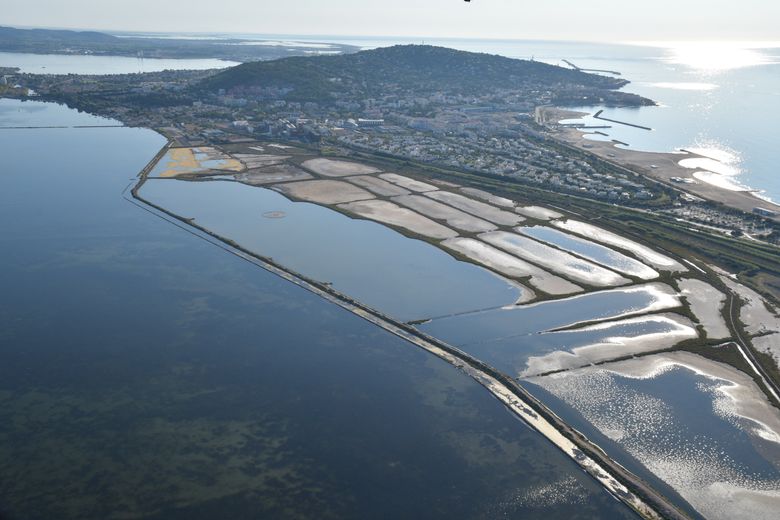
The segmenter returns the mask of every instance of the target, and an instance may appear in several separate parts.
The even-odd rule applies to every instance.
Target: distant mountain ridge
[[[190,59],[211,58],[243,62],[247,61],[266,60],[305,54],[318,51],[319,47],[307,47],[306,42],[295,45],[240,45],[246,41],[240,38],[207,40],[195,40],[158,37],[116,36],[96,31],[81,31],[50,29],[23,29],[0,26],[0,51],[26,53],[49,54],[84,54],[108,56],[143,56],[147,58]],[[355,52],[357,47],[340,44],[330,44],[329,52]]]
[[[502,90],[531,91],[535,89],[614,91],[628,84],[626,80],[591,74],[534,61],[514,59],[496,55],[476,53],[425,45],[399,45],[349,54],[330,56],[293,57],[273,61],[246,63],[226,70],[204,80],[200,87],[205,89],[246,90],[268,88],[287,89],[291,92],[285,98],[299,100],[319,100],[328,98],[334,92],[350,92],[357,97],[397,93],[446,91],[466,95]],[[628,94],[619,93],[632,104],[652,104],[649,100]]]
[[[0,42],[6,44],[25,42],[39,42],[46,41],[68,43],[104,43],[118,41],[117,37],[107,34],[95,31],[84,31],[41,29],[22,29],[0,26]]]

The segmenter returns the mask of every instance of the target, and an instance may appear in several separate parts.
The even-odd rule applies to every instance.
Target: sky
[[[697,40],[780,41],[780,2],[772,0],[473,0],[468,3],[461,0],[185,0],[0,0],[0,25],[89,29],[114,31],[201,32],[314,35],[347,35],[521,39],[608,41],[676,41]]]

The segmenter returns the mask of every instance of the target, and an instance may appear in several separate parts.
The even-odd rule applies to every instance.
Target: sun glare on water
[[[644,42],[642,45],[664,48],[665,52],[664,61],[671,64],[680,65],[705,73],[717,73],[740,68],[780,63],[777,56],[780,51],[780,42]]]

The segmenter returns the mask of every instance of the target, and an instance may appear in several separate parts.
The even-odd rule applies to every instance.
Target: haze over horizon
[[[780,4],[756,0],[694,0],[682,3],[674,0],[658,0],[646,3],[646,8],[633,4],[629,10],[621,0],[592,0],[586,3],[569,0],[550,0],[543,4],[505,0],[475,0],[469,3],[458,0],[430,0],[424,3],[411,0],[384,2],[374,0],[333,0],[326,2],[311,0],[290,0],[286,2],[251,2],[247,0],[224,0],[218,4],[203,0],[163,3],[150,0],[99,2],[92,0],[72,0],[66,3],[48,0],[16,4],[12,11],[4,13],[3,25],[91,30],[188,33],[204,32],[338,36],[384,36],[446,38],[533,39],[596,41],[780,41],[780,31],[776,23],[780,16]],[[83,12],[90,12],[89,22],[84,19]]]

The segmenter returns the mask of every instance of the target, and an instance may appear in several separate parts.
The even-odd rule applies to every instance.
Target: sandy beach
[[[590,152],[602,159],[701,198],[720,203],[750,213],[757,207],[776,212],[775,220],[780,222],[780,206],[764,200],[749,191],[736,191],[723,188],[703,181],[695,174],[703,170],[696,168],[686,168],[678,163],[687,159],[698,159],[705,160],[709,158],[690,152],[659,153],[634,150],[621,146],[615,141],[599,141],[588,139],[589,134],[575,128],[563,127],[554,130],[551,135],[568,145]],[[588,114],[554,108],[543,108],[542,121],[549,125],[553,125],[561,120],[578,118]],[[672,177],[688,179],[693,183],[678,183],[671,181]]]

